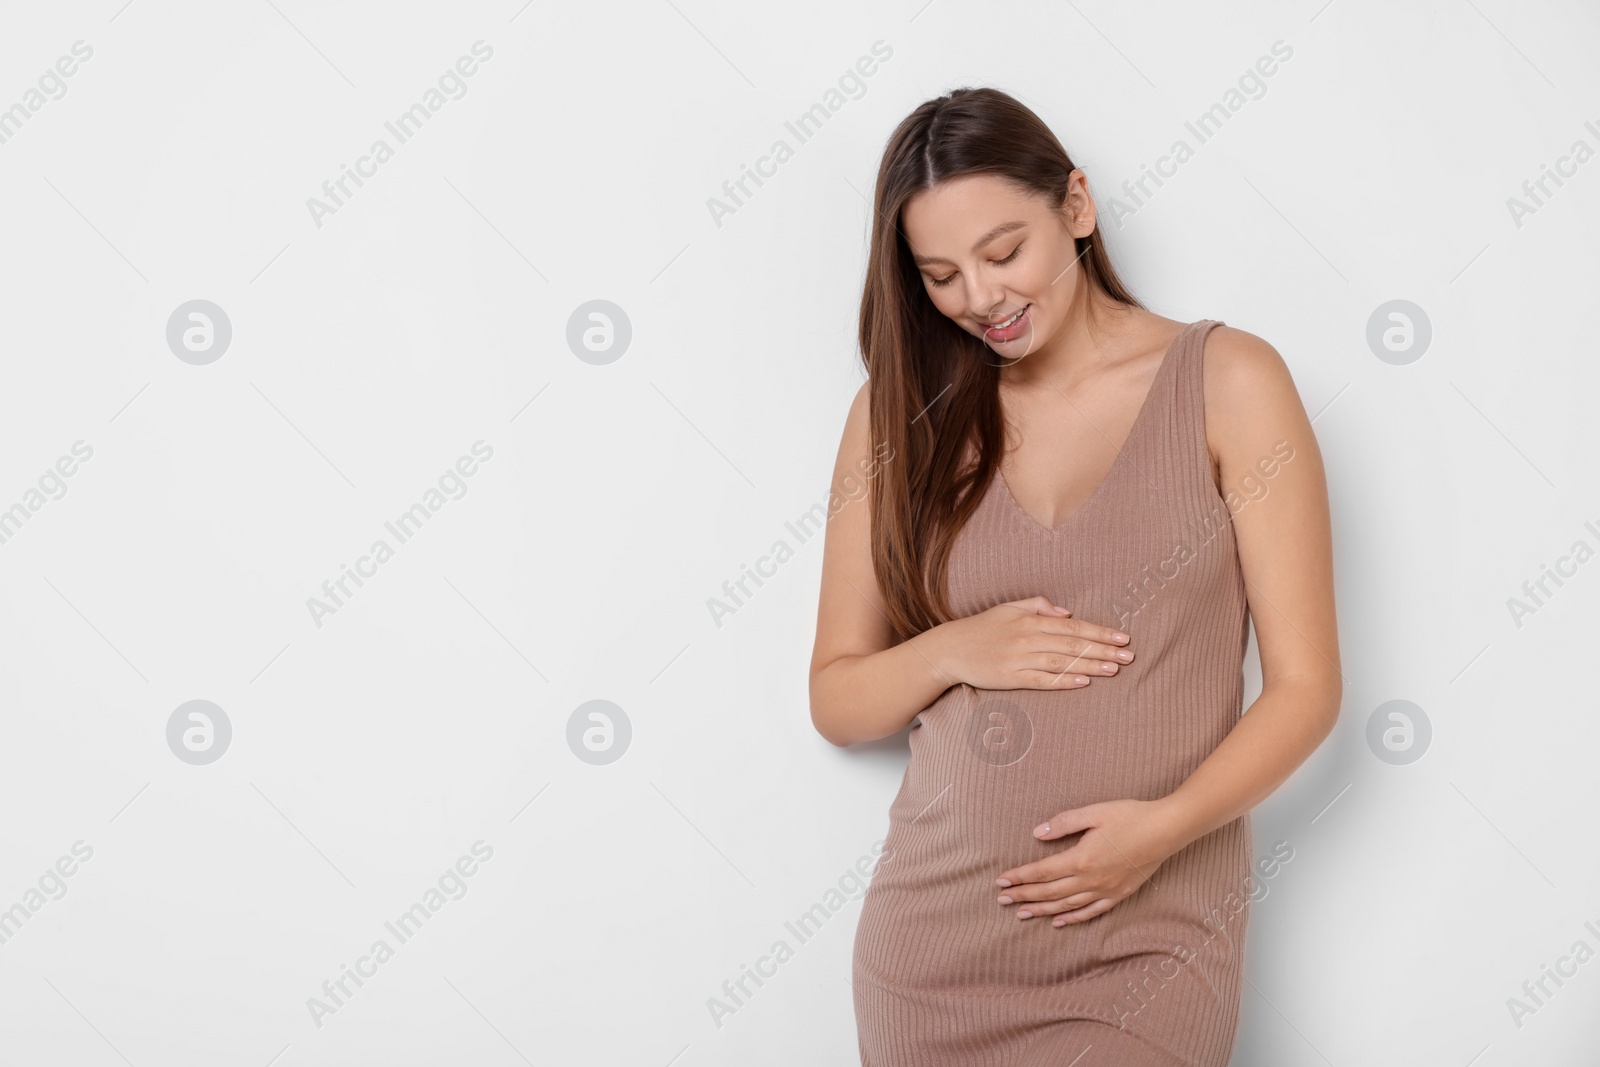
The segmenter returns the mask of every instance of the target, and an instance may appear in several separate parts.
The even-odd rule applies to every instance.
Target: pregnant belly
[[[1211,738],[1168,722],[1162,711],[1081,691],[983,690],[958,685],[925,710],[910,736],[911,756],[900,791],[892,804],[885,848],[864,903],[858,952],[867,973],[932,992],[970,990],[972,974],[985,974],[984,990],[1000,993],[1047,987],[1091,973],[1115,959],[1162,951],[1203,918],[1184,914],[1191,898],[1206,910],[1248,872],[1248,840],[1235,825],[1209,836],[1229,839],[1222,859],[1217,840],[1195,842],[1163,866],[1188,891],[1175,896],[1148,883],[1097,920],[1057,930],[1045,920],[1017,920],[1014,907],[1000,906],[995,879],[1006,869],[1052,856],[1074,845],[1081,834],[1041,843],[1031,831],[1040,822],[1064,810],[1118,798],[1155,799],[1181,784],[1185,767],[1202,761]],[[916,939],[915,966],[906,961],[906,939]]]
[[[1157,799],[1175,790],[1225,735],[1226,728],[1212,728],[1197,718],[1197,707],[1172,707],[1146,697],[1138,685],[1116,686],[1117,681],[1080,690],[984,690],[965,685],[953,686],[917,717],[921,724],[911,731],[908,777],[925,803],[945,789],[943,801],[980,821],[992,815],[1026,812],[1039,815],[1027,828],[1063,809],[1115,799]]]

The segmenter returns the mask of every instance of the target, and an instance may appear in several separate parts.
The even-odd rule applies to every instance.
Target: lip
[[[986,339],[996,342],[1003,342],[1013,340],[1020,336],[1031,324],[1031,304],[1024,306],[1017,318],[1011,325],[1002,329],[988,324],[984,324],[984,335]]]

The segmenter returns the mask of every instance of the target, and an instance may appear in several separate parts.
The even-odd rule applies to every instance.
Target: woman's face
[[[913,195],[902,209],[902,228],[921,272],[925,289],[937,309],[1007,359],[1014,360],[1041,349],[1065,320],[1083,282],[1073,239],[1094,231],[1094,208],[1082,171],[1072,172],[1066,204],[1071,220],[1061,218],[1042,198],[992,174],[966,175]]]

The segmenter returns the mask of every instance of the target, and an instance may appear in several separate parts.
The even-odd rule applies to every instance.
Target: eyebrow
[[[1023,221],[1011,221],[996,226],[979,238],[971,248],[974,252],[996,238],[1002,235],[1024,227],[1028,224]],[[947,258],[932,256],[925,256],[914,254],[913,258],[915,265],[922,266],[934,263],[952,263]]]

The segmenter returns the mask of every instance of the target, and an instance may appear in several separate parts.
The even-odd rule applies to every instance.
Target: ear
[[[1089,189],[1085,172],[1080,168],[1075,168],[1069,176],[1068,185],[1064,206],[1068,219],[1068,233],[1075,238],[1086,237],[1094,231],[1097,217],[1096,206]]]

